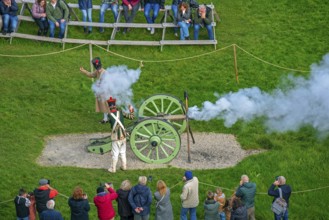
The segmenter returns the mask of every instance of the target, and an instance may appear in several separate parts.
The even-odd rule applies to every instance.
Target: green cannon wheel
[[[154,95],[146,99],[142,104],[139,109],[138,114],[139,118],[148,117],[161,117],[169,115],[185,115],[186,111],[184,106],[182,102],[177,98],[173,96],[165,94],[157,94],[159,95]],[[168,120],[175,128],[181,134],[185,131],[186,127],[186,121],[185,119],[182,119],[178,120]]]
[[[174,159],[180,150],[181,142],[180,136],[176,129],[169,123],[165,121],[157,119],[146,119],[141,121],[134,127],[130,136],[130,144],[131,148],[137,157],[143,161],[149,163],[157,163],[155,164],[167,163]]]

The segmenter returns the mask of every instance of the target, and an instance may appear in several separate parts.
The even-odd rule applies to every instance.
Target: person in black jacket
[[[279,219],[283,218],[283,220],[288,220],[288,215],[289,199],[292,191],[290,186],[288,185],[286,185],[286,180],[284,176],[278,176],[274,182],[270,187],[267,194],[274,197],[273,202],[274,202],[276,198],[280,197],[279,189],[278,188],[280,188],[282,192],[282,196],[286,202],[287,204],[287,209],[285,213],[281,215],[278,215],[274,213],[274,219],[277,220],[281,220]],[[278,187],[277,189],[274,188]]]
[[[82,188],[78,186],[74,189],[72,197],[70,197],[68,201],[68,205],[70,206],[71,212],[71,220],[89,220],[88,211],[89,213],[90,207],[87,197],[88,198],[86,194],[84,194]]]
[[[239,197],[234,197],[232,203],[232,207],[231,216],[230,220],[248,220],[248,215],[246,206],[243,203]]]
[[[15,198],[14,200],[16,211],[16,215],[18,220],[28,220],[29,218],[29,207],[31,203],[29,199],[27,198],[27,194],[25,190],[20,188],[19,193]]]
[[[116,199],[118,204],[118,211],[120,218],[120,220],[133,220],[134,218],[133,211],[132,213],[132,208],[128,200],[128,198],[131,188],[132,188],[131,183],[129,180],[124,180],[121,184],[120,189],[117,190],[118,198]]]

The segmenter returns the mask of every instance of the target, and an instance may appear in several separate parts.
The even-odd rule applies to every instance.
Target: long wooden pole
[[[93,66],[91,60],[92,62],[93,56],[92,45],[93,44],[89,43],[89,47],[90,59],[90,63],[89,61],[90,65],[90,69],[93,74],[94,71]],[[91,78],[92,82],[94,81],[94,78]]]
[[[186,115],[186,119],[187,135],[187,147],[188,159],[188,163],[191,163],[190,149],[189,132],[189,127],[188,112],[188,95],[186,90],[184,93],[185,101]]]
[[[237,45],[233,44],[234,56],[234,64],[235,70],[236,82],[239,83],[238,69],[237,64],[237,57],[236,50],[236,46]]]

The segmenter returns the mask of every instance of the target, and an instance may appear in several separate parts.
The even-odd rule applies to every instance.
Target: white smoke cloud
[[[322,134],[329,135],[329,54],[327,54],[319,64],[312,64],[310,78],[288,76],[289,88],[284,89],[277,89],[270,93],[263,92],[257,87],[242,89],[234,93],[229,93],[222,96],[214,103],[205,101],[200,109],[196,106],[189,108],[189,117],[198,120],[223,119],[225,127],[230,127],[239,120],[243,120],[247,122],[257,117],[265,117],[265,125],[268,130],[282,132],[289,131],[296,131],[304,125],[310,125]]]
[[[106,72],[102,74],[102,76],[96,81],[92,84],[92,89],[96,97],[101,98],[101,100],[105,101],[112,97],[117,99],[116,104],[121,105],[127,106],[128,104],[132,104],[133,92],[131,86],[138,80],[140,76],[141,70],[140,68],[136,69],[129,69],[124,64],[119,66],[112,66],[106,69]]]

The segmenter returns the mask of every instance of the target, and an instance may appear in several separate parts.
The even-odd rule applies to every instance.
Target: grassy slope
[[[172,168],[165,170],[145,170],[120,172],[113,176],[103,170],[66,167],[40,167],[35,161],[42,151],[46,136],[59,134],[100,132],[108,131],[108,127],[95,123],[101,116],[94,113],[93,97],[90,91],[91,81],[79,74],[78,68],[81,64],[88,68],[89,53],[88,46],[79,49],[57,55],[29,58],[17,58],[1,57],[0,62],[0,103],[0,162],[1,179],[0,184],[0,202],[8,200],[14,197],[19,187],[23,186],[30,190],[35,187],[39,178],[44,177],[51,179],[54,187],[65,195],[70,195],[74,186],[79,185],[83,187],[91,199],[99,182],[112,181],[117,188],[121,181],[128,178],[135,184],[139,175],[152,175],[154,180],[150,185],[154,192],[156,179],[164,179],[169,186],[174,186],[180,179],[183,174],[183,170]],[[311,63],[318,62],[329,49],[327,24],[329,7],[322,1],[301,0],[296,2],[279,0],[270,4],[266,1],[231,1],[223,0],[215,4],[222,20],[215,31],[219,42],[218,48],[235,43],[256,55],[270,62],[287,67],[307,70]],[[192,122],[193,130],[232,133],[236,136],[245,149],[260,148],[270,149],[266,153],[248,158],[233,168],[205,171],[193,171],[202,182],[231,189],[236,188],[241,173],[247,173],[253,181],[257,183],[259,193],[266,192],[274,177],[280,174],[285,175],[295,191],[325,186],[328,182],[328,138],[319,142],[313,129],[305,128],[297,133],[269,134],[265,132],[260,119],[247,124],[240,122],[229,128],[224,127],[222,121]],[[281,78],[291,72],[263,64],[238,50],[239,84],[234,83],[233,50],[230,48],[211,55],[184,61],[156,63],[145,63],[140,80],[134,87],[135,102],[155,93],[169,93],[182,97],[184,89],[190,92],[190,105],[199,105],[206,100],[215,101],[214,92],[224,93],[253,86],[257,86],[266,91],[270,91],[277,86]],[[328,189],[295,194],[291,199],[290,219],[326,219],[329,215],[327,201]],[[212,47],[188,47],[166,46],[161,54],[157,47],[130,47],[119,46],[110,48],[115,52],[146,61],[172,59],[191,56],[211,51]],[[0,52],[7,54],[36,54],[60,51],[60,46],[16,39],[11,46],[7,40],[0,38]],[[94,46],[92,54],[101,56],[105,66],[124,64],[136,69],[140,63],[114,56]],[[273,214],[269,211],[270,197],[261,194],[256,197],[256,219],[271,219]],[[13,203],[1,203],[0,213],[1,219],[14,219]],[[179,197],[181,184],[172,189],[172,199],[175,215],[179,214],[180,204]],[[69,211],[65,197],[59,196],[57,200],[57,207],[68,219]],[[138,38],[145,35],[147,30],[135,30],[127,37]],[[200,201],[208,189],[213,188],[200,184]],[[199,219],[203,217],[202,204],[198,210]],[[90,215],[95,220],[96,209],[92,208]],[[90,38],[103,37],[95,33]],[[72,37],[80,34],[72,31]],[[226,195],[230,195],[231,191],[225,190]]]

